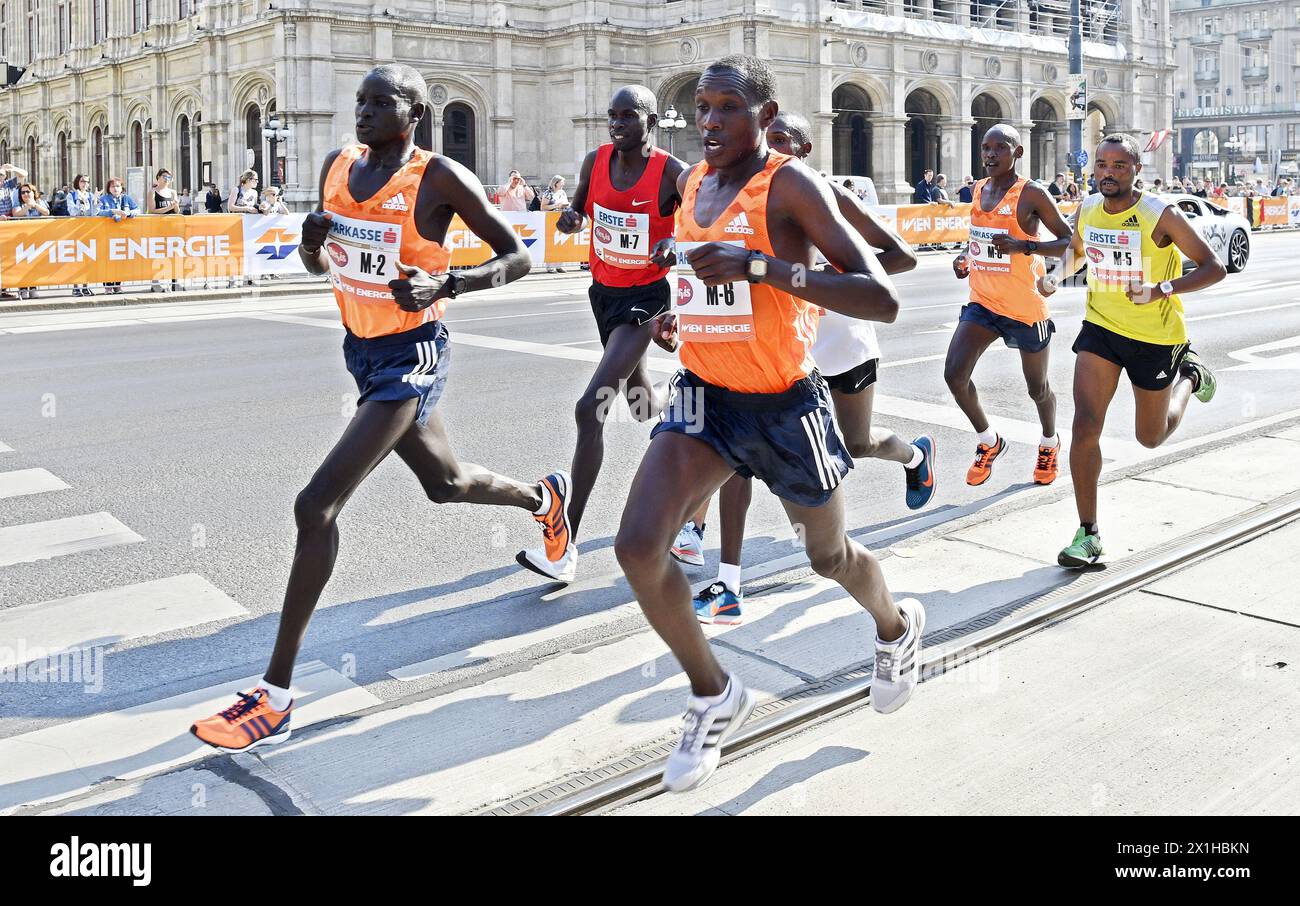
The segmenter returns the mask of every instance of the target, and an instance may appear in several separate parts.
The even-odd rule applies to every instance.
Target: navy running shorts
[[[419,397],[420,401],[416,418],[417,423],[423,425],[444,391],[450,363],[449,331],[441,321],[432,321],[411,330],[374,338],[360,338],[347,331],[343,345],[346,365],[356,382],[360,394],[358,404],[371,400],[402,400]]]
[[[1055,324],[1050,318],[1033,324],[1028,324],[993,312],[977,302],[969,302],[961,308],[959,321],[975,323],[999,335],[1008,347],[1031,353],[1040,352],[1048,346],[1052,335],[1055,331]]]
[[[602,347],[606,345],[614,329],[625,324],[642,325],[668,310],[671,303],[671,291],[667,277],[648,284],[626,287],[612,287],[593,282],[589,289],[589,298],[598,329]]]
[[[671,398],[651,436],[667,431],[693,436],[709,444],[739,476],[760,478],[776,496],[802,506],[823,506],[854,465],[834,421],[830,392],[823,378],[815,371],[783,392],[768,394],[742,393],[708,384],[684,369],[671,380]]]

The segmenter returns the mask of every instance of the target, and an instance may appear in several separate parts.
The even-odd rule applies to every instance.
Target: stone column
[[[904,204],[910,202],[912,195],[912,187],[907,181],[905,145],[905,130],[908,120],[906,116],[882,114],[872,119],[874,180],[881,204]]]

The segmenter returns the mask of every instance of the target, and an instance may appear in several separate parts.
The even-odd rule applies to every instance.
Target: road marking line
[[[1213,314],[1190,317],[1186,317],[1185,321],[1189,323],[1227,317],[1233,317],[1241,315],[1271,311],[1300,306],[1300,302],[1292,302],[1243,310],[1237,310]]]
[[[39,648],[48,653],[70,649],[112,644],[245,615],[249,612],[204,578],[193,573],[176,576],[0,610],[0,670],[43,656],[32,651]],[[6,646],[22,642],[26,655]]]
[[[43,468],[27,469],[0,473],[0,499],[29,495],[65,489],[70,486]]]
[[[0,442],[0,453],[13,452],[13,448],[4,443]]]
[[[114,712],[103,713],[0,740],[0,812],[21,805],[63,798],[88,790],[106,778],[127,779],[141,777],[217,753],[186,731],[191,723],[231,704],[235,690],[250,690],[262,680],[259,674]],[[318,660],[297,666],[294,677],[295,707],[292,717],[295,729],[379,704],[381,700]]]
[[[107,512],[91,514],[0,528],[0,567],[43,560],[117,545],[141,542],[145,539],[128,528]]]

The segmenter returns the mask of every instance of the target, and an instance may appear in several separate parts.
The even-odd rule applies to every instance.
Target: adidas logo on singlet
[[[1136,215],[1131,215],[1128,219],[1123,222],[1122,227],[1139,227],[1140,225]]]
[[[998,209],[997,213],[998,215],[1009,216],[1013,214],[1013,212],[1010,205],[1004,205]]]
[[[403,195],[399,193],[395,195],[381,205],[381,209],[404,212],[408,211],[408,207]]]
[[[732,233],[750,235],[755,233],[754,229],[749,226],[748,220],[746,214],[742,211],[728,223],[724,229],[724,233]]]

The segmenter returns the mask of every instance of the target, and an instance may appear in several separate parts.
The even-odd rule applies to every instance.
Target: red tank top
[[[655,146],[639,180],[626,191],[616,190],[610,177],[610,164],[614,151],[612,142],[598,147],[591,173],[584,214],[591,218],[590,269],[595,282],[606,286],[623,287],[646,285],[661,279],[667,274],[667,268],[657,268],[649,263],[653,245],[674,235],[674,216],[661,216],[659,209],[660,189],[664,168],[670,155]]]
[[[697,193],[708,168],[703,162],[692,169],[683,196],[681,224],[676,236],[679,253],[677,300],[673,309],[678,315],[682,365],[706,382],[742,393],[780,393],[808,375],[815,366],[811,353],[818,326],[819,307],[769,285],[740,282],[719,287],[705,287],[682,257],[699,242],[730,242],[774,256],[766,218],[769,189],[778,168],[794,158],[770,150],[764,169],[755,174],[709,227],[700,226],[694,215]]]
[[[330,232],[323,246],[329,259],[330,277],[343,323],[356,337],[377,337],[406,331],[442,317],[447,302],[444,298],[420,312],[408,312],[398,307],[387,284],[400,276],[396,261],[436,274],[446,272],[452,252],[444,245],[426,240],[419,234],[415,221],[415,208],[419,187],[433,152],[417,148],[405,165],[380,189],[363,203],[355,200],[348,186],[349,169],[369,150],[363,145],[342,148],[327,174],[323,195],[323,209],[333,215]]]

